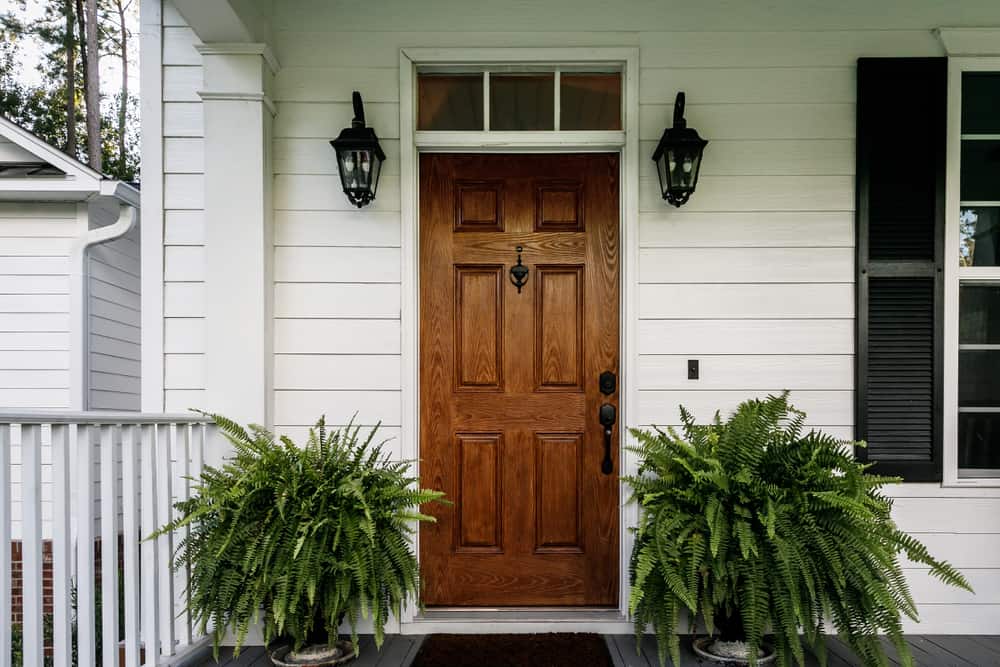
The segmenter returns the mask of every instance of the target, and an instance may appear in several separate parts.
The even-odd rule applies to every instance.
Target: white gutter
[[[70,251],[71,291],[70,326],[70,409],[79,411],[89,408],[87,395],[89,364],[89,313],[88,284],[89,274],[86,263],[87,249],[120,238],[129,232],[139,221],[139,197],[136,189],[118,181],[101,181],[101,195],[114,197],[120,201],[119,213],[115,223],[88,230],[74,241]],[[89,213],[85,222],[89,227]]]

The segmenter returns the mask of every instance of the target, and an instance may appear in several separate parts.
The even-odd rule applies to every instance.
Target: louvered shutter
[[[946,159],[947,59],[943,58],[863,58],[858,60],[856,229],[857,239],[857,345],[856,438],[868,442],[868,449],[858,449],[858,458],[877,462],[873,472],[903,476],[907,481],[940,481],[941,475],[942,429],[942,278],[945,168]]]

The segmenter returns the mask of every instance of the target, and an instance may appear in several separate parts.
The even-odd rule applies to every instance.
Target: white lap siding
[[[855,61],[860,56],[922,56],[943,54],[929,28],[942,21],[898,9],[898,26],[860,6],[836,15],[782,13],[780,24],[765,26],[736,7],[725,16],[695,7],[668,12],[622,11],[605,3],[573,3],[571,12],[553,0],[511,10],[444,2],[418,12],[408,3],[387,3],[369,12],[348,12],[328,2],[272,3],[273,47],[281,66],[274,80],[274,415],[277,429],[298,436],[322,413],[332,422],[385,423],[387,435],[397,435],[402,415],[400,317],[399,49],[403,47],[628,46],[639,47],[640,137],[638,284],[635,360],[638,403],[630,412],[636,425],[676,423],[679,403],[705,418],[750,397],[789,388],[813,425],[845,438],[853,434],[854,349],[854,219]],[[165,10],[164,42],[166,253],[165,329],[168,408],[195,405],[202,389],[202,287],[200,114],[190,90],[197,65],[190,32]],[[932,485],[906,485],[896,506],[900,524],[968,573],[979,593],[976,597],[944,588],[914,568],[912,582],[925,620],[921,632],[994,632],[1000,620],[1000,494],[992,490],[943,490]],[[375,205],[358,211],[342,197],[330,139],[351,122],[351,90],[363,92],[368,123],[375,128],[388,156]],[[670,124],[674,93],[687,92],[687,122],[709,140],[696,195],[679,211],[661,201],[650,156],[664,127]],[[686,360],[701,361],[701,380],[687,381]]]
[[[205,311],[204,288],[204,152],[202,108],[197,92],[202,86],[201,57],[195,47],[201,42],[170,2],[165,2],[163,13],[163,131],[164,215],[163,228],[164,278],[163,305],[164,327],[164,406],[167,411],[185,411],[190,408],[204,408],[204,325]]]

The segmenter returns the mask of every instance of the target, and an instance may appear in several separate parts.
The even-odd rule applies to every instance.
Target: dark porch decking
[[[966,635],[913,635],[907,638],[916,665],[931,667],[985,667],[1000,664],[1000,636]],[[376,652],[371,636],[361,637],[361,657],[351,665],[355,667],[408,667],[416,655],[423,637],[412,635],[392,635],[387,638],[380,652]],[[655,640],[652,636],[644,636],[642,657],[637,655],[634,636],[629,635],[605,636],[615,667],[658,667]],[[262,647],[246,647],[237,660],[233,659],[231,649],[224,649],[218,664],[224,667],[267,667],[270,663]],[[846,646],[833,636],[827,642],[830,667],[856,667],[862,665]],[[701,665],[689,648],[689,642],[682,639],[682,667]],[[819,664],[807,653],[807,664],[811,667]],[[217,664],[209,657],[201,664],[205,667]],[[895,665],[899,663],[890,647],[890,662]]]

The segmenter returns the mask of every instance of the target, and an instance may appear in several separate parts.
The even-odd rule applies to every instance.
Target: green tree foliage
[[[28,18],[26,0],[13,0],[5,10],[0,12],[0,114],[31,131],[43,140],[86,164],[90,141],[86,128],[84,91],[86,85],[83,62],[86,45],[79,33],[82,24],[76,14],[74,2],[65,0],[35,0],[39,10]],[[138,99],[124,85],[118,90],[102,90],[100,142],[102,158],[102,171],[109,176],[127,181],[138,180],[139,158],[139,122]],[[101,0],[99,7],[101,15],[99,37],[101,53],[119,59],[128,52],[131,34],[120,26],[120,11],[136,11],[128,2],[121,8],[116,0]],[[43,80],[39,85],[24,84],[21,74],[28,67],[36,69]],[[33,40],[42,46],[40,59],[31,49],[33,60],[28,62],[27,40]],[[71,105],[74,111],[71,123],[68,110]],[[125,108],[124,124],[120,111]],[[74,65],[70,71],[68,60]],[[74,103],[68,104],[71,95]]]
[[[922,544],[898,529],[891,517],[892,500],[880,492],[881,486],[902,480],[868,474],[866,465],[853,460],[851,447],[862,443],[846,443],[819,432],[804,430],[805,414],[791,407],[785,394],[743,402],[729,419],[701,426],[681,407],[682,432],[633,430],[641,463],[638,475],[626,479],[641,509],[630,566],[632,587],[630,606],[639,635],[651,623],[657,634],[661,665],[668,655],[679,665],[679,641],[675,631],[683,616],[693,625],[699,618],[712,633],[718,622],[739,619],[754,657],[770,631],[780,665],[804,664],[803,639],[825,665],[823,636],[827,622],[867,665],[889,665],[878,635],[885,633],[907,666],[912,662],[902,631],[902,615],[917,620],[917,610],[899,561],[900,553],[947,584],[971,590],[966,578],[948,563],[934,559]]]
[[[173,565],[190,568],[188,607],[204,632],[210,629],[217,649],[228,628],[234,631],[239,646],[263,609],[265,641],[287,636],[298,648],[305,643],[336,638],[339,622],[346,615],[356,643],[356,625],[360,618],[372,618],[377,646],[382,644],[386,620],[419,592],[418,567],[409,542],[416,522],[435,520],[417,510],[421,504],[441,500],[443,493],[418,488],[416,478],[409,475],[410,462],[393,461],[373,440],[377,427],[363,440],[356,426],[328,431],[322,418],[311,431],[303,448],[256,425],[246,428],[215,414],[212,418],[234,447],[235,455],[220,468],[206,467],[191,499],[176,504],[180,516],[156,534],[190,526],[190,533],[178,546]]]

